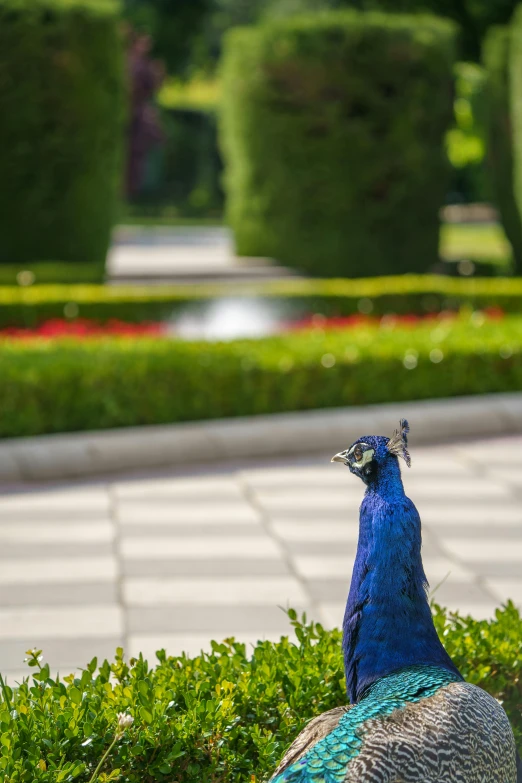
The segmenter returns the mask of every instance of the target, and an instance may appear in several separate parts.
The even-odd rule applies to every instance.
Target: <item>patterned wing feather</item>
[[[506,714],[498,702],[481,689],[462,681],[447,671],[431,667],[415,667],[387,677],[374,684],[357,704],[347,711],[333,711],[310,723],[289,750],[272,779],[273,783],[441,783],[518,783],[514,739]]]
[[[275,772],[271,779],[273,780],[292,764],[296,762],[306,753],[319,741],[323,739],[331,732],[335,729],[340,719],[350,708],[350,706],[341,706],[326,712],[311,720],[299,734],[283,757]]]
[[[423,701],[407,704],[404,708],[388,716],[368,722],[363,729],[363,741],[361,751],[348,767],[345,783],[434,783],[517,783],[516,753],[512,731],[504,710],[491,696],[481,689],[468,683],[451,683]]]

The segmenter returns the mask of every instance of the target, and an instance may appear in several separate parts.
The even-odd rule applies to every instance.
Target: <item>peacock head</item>
[[[353,474],[359,477],[367,484],[371,484],[376,478],[379,472],[392,460],[396,462],[398,457],[402,457],[410,468],[411,460],[408,449],[407,437],[409,430],[408,422],[402,418],[399,429],[395,430],[391,438],[380,436],[365,436],[359,439],[348,449],[337,454],[332,458],[331,462],[339,462],[347,466]]]

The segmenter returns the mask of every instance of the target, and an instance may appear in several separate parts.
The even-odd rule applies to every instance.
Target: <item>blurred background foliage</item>
[[[228,96],[224,94],[222,61],[227,33],[237,25],[260,29],[305,15],[320,20],[326,15],[350,9],[357,12],[382,11],[393,16],[404,12],[422,18],[427,12],[453,21],[457,28],[453,115],[442,137],[450,174],[440,206],[489,202],[498,211],[517,264],[522,263],[522,230],[516,183],[514,149],[522,135],[514,116],[515,88],[510,76],[516,70],[514,60],[519,47],[509,45],[522,26],[514,17],[515,0],[339,0],[121,0],[120,4],[79,0],[37,0],[33,3],[0,0],[0,10],[20,21],[21,10],[34,22],[40,12],[56,19],[90,14],[93,19],[101,18],[104,8],[112,8],[111,35],[119,28],[121,44],[113,48],[113,55],[127,57],[125,81],[111,87],[113,108],[91,125],[100,134],[122,124],[117,93],[127,92],[125,147],[126,162],[121,177],[120,222],[197,220],[222,222],[227,199],[219,117]],[[108,167],[101,162],[98,142],[87,143],[81,157],[84,172],[99,170],[101,184],[76,187],[82,198],[97,190],[97,197],[88,196],[91,206],[77,209],[76,219],[67,221],[72,229],[102,236],[103,231],[91,231],[88,213],[109,202]],[[29,127],[25,107],[38,105],[33,98],[17,102],[14,98],[0,97],[5,108],[16,102],[15,110],[9,109],[9,132],[13,138],[23,138],[26,132],[47,139]],[[58,152],[50,116],[57,116],[55,104],[47,103],[49,123],[42,114],[41,120],[50,134],[50,151],[41,156],[54,171],[53,149],[64,161],[71,151],[73,136],[66,134]],[[68,262],[74,254],[40,244],[42,257],[33,261]],[[489,233],[499,236],[492,258],[502,257],[506,271],[511,258],[502,231],[496,228]],[[455,256],[447,237],[471,237],[472,231],[465,225],[460,233],[447,226],[441,240],[447,257]],[[98,262],[99,250],[86,260],[95,239],[78,241],[68,243],[84,250],[85,264]],[[2,279],[10,280],[16,259],[5,244]],[[36,47],[28,48],[26,74],[38,74]],[[88,44],[70,35],[67,56],[71,58],[74,48]],[[433,192],[434,182],[427,168],[423,173],[426,194]],[[45,57],[45,45],[37,56],[44,56],[47,69],[58,68],[56,57]],[[36,191],[34,174],[20,176],[34,195]],[[33,208],[32,214],[49,215],[54,208],[48,198],[46,209]],[[20,69],[13,58],[4,57],[6,67]],[[368,80],[366,99],[370,100],[375,86]],[[474,243],[480,256],[481,239],[478,231]],[[105,210],[113,222],[117,213],[112,207]],[[6,170],[13,166],[7,155],[3,157]],[[81,123],[81,110],[70,121]],[[94,279],[90,271],[81,279]],[[65,237],[70,230],[53,234]],[[46,84],[57,83],[50,75]],[[107,248],[106,235],[100,247]]]
[[[510,20],[516,4],[511,0],[494,4],[429,0],[276,0],[210,0],[199,5],[199,28],[196,23],[197,9],[193,8],[190,44],[184,51],[190,54],[174,68],[169,67],[169,73],[158,94],[158,100],[164,120],[165,142],[163,148],[152,152],[137,206],[148,214],[203,216],[218,217],[224,210],[224,193],[221,185],[223,164],[220,155],[215,117],[221,103],[222,91],[219,65],[225,32],[236,26],[263,24],[268,21],[310,12],[321,12],[344,8],[379,9],[389,12],[432,13],[450,18],[459,23],[458,52],[459,61],[455,68],[455,120],[446,137],[447,155],[452,168],[451,182],[446,199],[446,203],[466,203],[492,201],[492,188],[485,163],[487,150],[486,89],[486,73],[480,62],[482,43],[489,26]],[[133,0],[141,8],[143,22],[147,18],[144,10],[148,3]]]
[[[198,415],[265,412],[281,403],[280,386],[289,390],[284,409],[363,401],[365,394],[340,397],[341,384],[357,377],[391,399],[395,368],[402,368],[403,398],[519,389],[521,376],[520,292],[510,275],[522,266],[522,12],[510,3],[360,0],[0,0],[0,108],[5,118],[0,129],[0,173],[5,182],[0,213],[0,329],[6,369],[4,416],[9,434],[192,419]],[[182,291],[143,285],[105,285],[105,255],[116,223],[138,224],[118,232],[116,242],[141,245],[145,281],[150,247],[176,232],[149,232],[141,226],[219,224],[228,221],[239,253],[265,255],[317,280],[302,277],[272,291],[254,281],[244,295],[242,319],[253,320],[255,297],[280,313],[277,329],[284,335],[288,318],[374,318],[372,332],[361,330],[361,365],[341,354],[347,331],[333,344],[308,352],[309,333],[287,344],[259,339],[259,351],[275,361],[262,367],[262,384],[249,362],[251,344],[205,353],[204,346],[178,350],[177,314],[231,297],[230,289]],[[119,318],[133,325],[153,319],[158,329],[134,355],[112,345],[112,335],[81,349],[81,329]],[[407,321],[396,322],[383,365],[378,356],[390,318],[444,318],[447,310],[455,320],[455,340],[441,351],[436,327],[413,349]],[[194,361],[198,352],[221,380],[208,386],[217,403],[213,408],[196,388],[211,369]],[[491,340],[488,357],[480,359],[486,333],[476,333],[474,316],[507,320],[489,325]],[[136,374],[135,397],[127,401],[119,378],[124,355],[128,360],[128,377]],[[50,336],[29,351],[17,340],[16,329]],[[246,369],[251,373],[239,408],[233,392]],[[174,379],[185,377],[188,391],[171,400]],[[90,365],[103,366],[107,373],[96,387]],[[15,413],[22,397],[25,388],[28,400],[15,426]],[[76,377],[86,378],[83,398],[77,391]],[[236,268],[250,272],[248,259],[235,260]],[[496,278],[484,281],[458,279],[476,274]],[[447,283],[463,285],[449,291],[429,274]],[[490,283],[480,292],[462,284]],[[29,428],[27,411],[41,411]],[[171,383],[160,382],[168,365]],[[367,338],[377,352],[362,350]],[[228,231],[214,231],[228,243]],[[68,332],[67,351],[59,340]],[[404,272],[416,272],[413,284]],[[302,362],[293,361],[303,347]]]

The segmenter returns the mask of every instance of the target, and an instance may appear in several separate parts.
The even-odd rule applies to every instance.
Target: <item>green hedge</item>
[[[488,165],[496,203],[501,215],[502,223],[513,250],[513,258],[518,269],[522,269],[522,221],[515,197],[514,184],[513,128],[512,124],[510,91],[511,87],[510,72],[511,33],[509,27],[495,27],[490,29],[484,42],[483,57],[488,76],[487,88],[488,102]]]
[[[0,125],[0,263],[21,264],[41,260],[104,263],[119,194],[125,93],[121,36],[119,31],[118,4],[110,0],[0,0],[0,110],[2,117]]]
[[[228,216],[239,255],[271,257],[315,275],[353,277],[427,270],[438,259],[438,210],[444,202],[450,169],[443,148],[444,135],[452,120],[452,94],[455,34],[452,23],[434,17],[334,12],[322,15],[287,19],[252,28],[235,29],[227,36],[223,66],[222,145],[226,166],[225,177]]]
[[[39,650],[29,654],[35,675],[15,690],[5,686],[0,702],[1,753],[0,774],[11,783],[58,783],[71,780],[88,781],[115,736],[118,712],[132,715],[134,723],[115,744],[103,766],[101,780],[124,780],[128,783],[152,783],[156,781],[182,781],[186,783],[261,783],[268,780],[285,749],[312,717],[346,702],[340,631],[326,631],[319,625],[299,622],[291,609],[289,616],[300,643],[298,647],[284,636],[279,643],[259,642],[253,650],[232,639],[212,644],[212,651],[193,658],[168,656],[164,650],[157,652],[158,662],[147,662],[141,657],[125,662],[119,649],[114,663],[93,661],[63,682],[51,679],[48,666],[36,663]],[[445,646],[466,679],[500,699],[511,721],[519,747],[522,739],[522,618],[510,603],[491,622],[462,618],[434,606],[434,621]]]
[[[103,282],[105,275],[104,265],[86,262],[55,262],[51,261],[45,262],[35,261],[24,265],[16,264],[0,264],[0,287],[7,286],[27,285],[27,280],[31,281],[30,284],[47,284],[51,283],[72,285],[79,284],[98,284]]]
[[[361,312],[379,316],[391,313],[420,315],[462,308],[480,309],[498,307],[507,312],[522,313],[522,279],[461,279],[442,276],[416,276],[412,275],[363,280],[312,280],[292,279],[238,286],[231,292],[230,286],[214,285],[156,286],[37,285],[25,287],[0,287],[0,329],[12,326],[34,326],[50,318],[62,318],[71,307],[78,316],[105,322],[112,318],[132,322],[164,320],[189,307],[204,307],[212,299],[235,297],[252,297],[265,299],[267,303],[283,309],[289,317],[319,313],[328,316],[355,314]]]
[[[500,321],[489,321],[475,313],[459,319],[405,327],[382,324],[337,331],[318,329],[259,340],[240,340],[228,343],[194,343],[160,339],[117,339],[45,341],[0,341],[0,438],[49,433],[200,420],[289,411],[452,396],[489,392],[519,391],[522,386],[522,317],[510,316]]]
[[[510,28],[509,57],[509,82],[512,136],[513,140],[513,182],[515,197],[517,203],[519,216],[522,216],[522,88],[522,5],[519,5],[513,16]]]

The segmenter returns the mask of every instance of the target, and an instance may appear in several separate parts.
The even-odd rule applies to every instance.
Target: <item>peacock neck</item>
[[[458,675],[457,671],[439,640],[434,627],[426,592],[427,584],[421,560],[421,529],[420,518],[414,505],[405,495],[397,459],[392,459],[378,474],[367,489],[360,511],[359,541],[343,626],[343,648],[348,694],[352,702],[357,701],[366,688],[380,678],[407,667],[420,665],[439,666]]]

